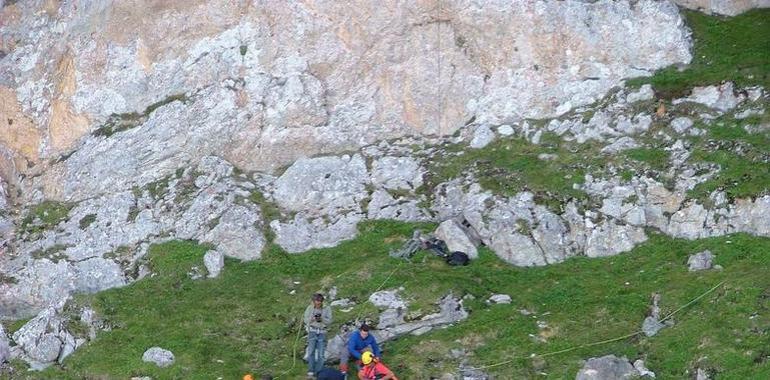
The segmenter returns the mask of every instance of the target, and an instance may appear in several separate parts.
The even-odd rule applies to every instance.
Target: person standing
[[[322,369],[324,362],[326,339],[326,333],[332,321],[332,317],[331,308],[323,305],[324,298],[322,294],[317,293],[312,296],[312,302],[305,310],[303,319],[305,324],[308,335],[307,358],[308,364],[308,370],[307,374],[308,378],[314,378],[315,374]]]

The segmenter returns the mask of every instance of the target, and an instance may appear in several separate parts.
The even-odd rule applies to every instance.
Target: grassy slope
[[[667,98],[681,97],[694,86],[717,84],[723,81],[734,81],[738,86],[759,85],[770,89],[770,37],[770,9],[750,11],[732,18],[711,16],[695,11],[683,11],[688,25],[693,31],[694,45],[692,62],[682,72],[673,66],[659,71],[651,78],[639,78],[628,82],[632,85],[651,83],[660,97]]]
[[[662,378],[682,378],[700,357],[708,357],[703,364],[718,371],[720,378],[741,379],[770,377],[767,348],[770,344],[770,255],[770,239],[741,235],[690,242],[653,235],[651,241],[628,254],[602,259],[577,258],[550,267],[523,269],[509,266],[484,249],[479,260],[466,268],[450,268],[432,256],[418,255],[412,264],[402,264],[384,288],[402,285],[416,307],[427,313],[431,302],[447,292],[476,297],[464,303],[471,312],[470,319],[452,327],[386,344],[386,360],[406,379],[422,379],[439,375],[460,363],[448,357],[449,349],[463,347],[471,351],[473,364],[489,364],[511,356],[553,351],[584,343],[615,337],[638,329],[646,313],[651,292],[661,292],[663,312],[669,312],[720,281],[728,280],[724,287],[675,317],[676,325],[651,338],[633,339],[584,349],[548,358],[539,363],[521,359],[489,371],[505,379],[538,377],[537,372],[547,373],[547,378],[573,378],[583,358],[611,353],[646,357],[648,365]],[[131,375],[150,375],[157,379],[191,379],[236,378],[248,371],[278,373],[292,365],[291,350],[295,338],[296,322],[311,292],[337,285],[340,296],[363,300],[383,282],[400,261],[387,257],[388,250],[410,235],[416,226],[393,222],[364,223],[360,237],[332,249],[316,250],[300,256],[285,255],[274,248],[263,262],[244,263],[229,261],[219,279],[192,281],[185,275],[191,266],[200,266],[205,249],[190,242],[173,242],[153,247],[151,257],[156,277],[80,300],[91,303],[117,327],[66,359],[63,370],[54,368],[45,372],[43,378],[125,378]],[[712,249],[724,270],[688,274],[685,263],[687,255],[703,249]],[[141,362],[142,351],[156,345],[172,350],[178,359],[176,365],[162,370]],[[335,311],[335,324],[359,315],[373,316],[371,307],[365,305],[347,314]],[[482,301],[493,293],[511,294],[513,304],[489,306]],[[528,334],[538,334],[537,319],[548,322],[547,343],[535,343]],[[299,378],[305,371],[301,360],[286,378]],[[536,312],[537,318],[520,314],[521,307]]]

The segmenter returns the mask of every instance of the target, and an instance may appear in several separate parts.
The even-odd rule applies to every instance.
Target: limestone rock
[[[454,220],[446,220],[440,224],[434,233],[437,238],[443,240],[446,244],[450,252],[459,251],[466,253],[470,259],[474,259],[478,257],[478,252],[475,245],[468,236],[464,228]]]
[[[495,136],[492,130],[486,125],[483,125],[478,127],[474,130],[473,137],[470,143],[470,147],[474,149],[480,149],[485,147],[489,144],[494,140]]]
[[[261,220],[261,216],[257,210],[253,207],[234,205],[222,215],[217,225],[208,233],[201,240],[205,242],[210,242],[216,244],[218,249],[223,255],[247,261],[260,258],[263,249],[266,244],[266,240],[258,227],[262,225]]]
[[[391,309],[404,308],[408,305],[398,294],[398,290],[383,290],[374,293],[370,295],[369,300],[375,306],[379,308]]]
[[[10,359],[10,348],[8,338],[1,324],[0,326],[0,364],[4,363]]]
[[[413,190],[419,188],[423,183],[422,174],[423,176],[423,170],[415,159],[411,157],[399,157],[387,156],[376,160],[372,164],[372,176],[371,181],[373,185],[395,190]]]
[[[323,217],[313,218],[306,214],[298,213],[293,220],[284,223],[276,220],[272,221],[270,225],[276,236],[274,242],[290,253],[299,253],[315,248],[326,248],[336,246],[339,242],[354,238],[357,234],[357,225],[363,218],[362,214],[352,212],[347,214],[336,216],[331,220]]]
[[[729,16],[734,16],[754,8],[765,8],[770,7],[770,1],[766,0],[674,0],[675,3],[681,6],[688,8],[702,11],[706,13],[716,13]]]
[[[345,155],[340,157],[332,156],[298,160],[282,175],[276,180],[273,197],[281,208],[294,212],[305,211],[316,214],[336,209],[351,210],[360,210],[359,204],[367,195],[366,186],[369,182],[369,177],[364,159],[359,155],[349,156]]]
[[[639,145],[632,137],[625,136],[618,139],[609,145],[602,148],[601,153],[608,154],[615,154],[622,151],[639,147]]]
[[[509,136],[513,135],[514,131],[514,129],[509,125],[505,124],[500,126],[497,129],[497,133],[501,135],[502,136]]]
[[[632,249],[638,244],[648,240],[643,228],[626,225],[622,225],[610,220],[606,220],[594,227],[593,223],[587,222],[586,227],[589,232],[586,242],[585,254],[589,257],[598,257],[609,256],[628,251]]]
[[[505,294],[495,294],[491,296],[490,297],[488,301],[488,302],[496,304],[510,304],[511,302],[511,298],[509,295]]]
[[[640,87],[637,91],[629,93],[626,97],[626,103],[632,103],[642,101],[652,100],[654,97],[654,92],[651,85],[645,84]]]
[[[66,320],[60,316],[62,309],[68,298],[66,297],[42,311],[13,334],[13,340],[22,353],[21,358],[27,362],[33,369],[40,370],[56,362],[60,362],[77,348],[78,344],[75,339],[65,328]]]
[[[144,362],[148,362],[153,363],[162,368],[167,367],[173,364],[175,359],[172,352],[158,347],[153,347],[146,350],[143,354],[142,359]]]
[[[674,100],[673,104],[679,104],[685,102],[692,102],[701,104],[718,110],[724,112],[728,111],[734,108],[745,99],[745,95],[735,95],[734,90],[734,86],[732,82],[728,82],[718,86],[697,87],[693,88],[692,93],[689,97],[681,99]]]
[[[688,264],[688,269],[690,272],[694,271],[707,270],[713,268],[713,261],[714,257],[710,251],[706,250],[693,255],[689,256],[687,264]]]
[[[217,278],[224,265],[224,255],[216,250],[209,250],[204,256],[204,264],[208,272],[208,278]]]
[[[682,134],[689,130],[693,126],[693,122],[690,118],[684,117],[677,117],[671,121],[670,125],[677,133]]]
[[[378,219],[389,219],[407,221],[411,222],[418,221],[425,221],[429,220],[424,211],[418,207],[416,200],[401,197],[397,200],[385,190],[379,189],[372,193],[371,198],[367,206],[367,218],[375,220]]]
[[[619,358],[613,355],[608,355],[601,357],[588,359],[586,363],[576,376],[575,380],[615,380],[632,379],[638,377],[639,373],[629,361],[625,358]]]

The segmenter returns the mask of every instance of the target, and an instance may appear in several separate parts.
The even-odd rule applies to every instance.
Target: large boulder
[[[451,252],[460,251],[465,253],[472,259],[478,258],[478,252],[476,246],[469,236],[464,228],[456,220],[450,219],[441,223],[434,233],[437,238],[446,242],[448,248]]]

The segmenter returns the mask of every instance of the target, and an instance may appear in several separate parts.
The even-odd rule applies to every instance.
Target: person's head
[[[370,351],[364,351],[361,356],[361,360],[364,365],[368,365],[374,362],[374,356],[372,352]]]
[[[324,297],[323,295],[319,293],[315,293],[312,297],[312,301],[315,307],[321,307],[323,303],[324,299]]]
[[[370,328],[366,323],[364,323],[360,326],[359,330],[360,336],[365,339],[366,338],[368,337]]]

